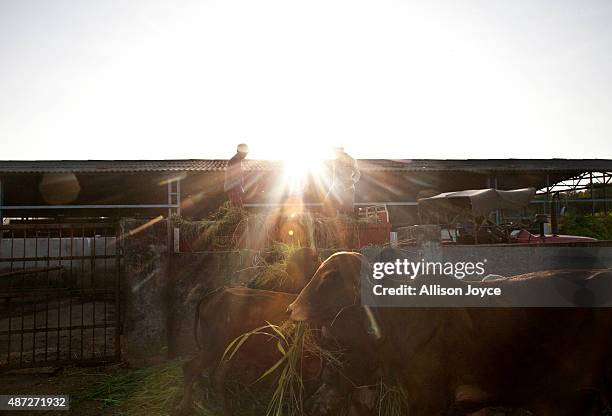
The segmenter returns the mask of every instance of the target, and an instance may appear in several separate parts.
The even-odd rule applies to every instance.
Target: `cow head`
[[[320,321],[332,319],[343,309],[359,303],[359,280],[362,267],[367,264],[361,254],[348,252],[338,252],[331,256],[321,264],[310,281],[300,293],[297,299],[289,306],[288,310],[291,314],[291,319],[298,321]]]

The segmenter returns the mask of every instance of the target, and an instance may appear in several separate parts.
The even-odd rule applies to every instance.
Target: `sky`
[[[262,1],[242,0],[147,0],[0,0],[0,159],[137,159],[230,158],[239,142],[249,143],[252,158],[297,159],[329,157],[333,145],[342,145],[351,155],[361,158],[612,158],[612,1],[520,0],[444,1],[356,0]]]

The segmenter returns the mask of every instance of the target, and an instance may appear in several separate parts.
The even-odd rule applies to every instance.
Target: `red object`
[[[521,243],[531,243],[535,244],[540,243],[566,243],[581,242],[598,241],[595,239],[590,237],[567,235],[547,235],[543,236],[535,235],[524,229],[522,229],[516,236],[516,242]]]
[[[390,238],[391,224],[387,222],[381,222],[379,223],[359,223],[355,228],[353,234],[352,243],[350,248],[357,249],[370,245],[384,245],[389,243]]]

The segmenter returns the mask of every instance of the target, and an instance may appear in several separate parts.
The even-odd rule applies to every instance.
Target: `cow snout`
[[[298,303],[297,301],[290,304],[287,309],[287,313],[289,314],[291,320],[296,321],[305,321],[311,317],[310,308],[306,306],[302,303]]]

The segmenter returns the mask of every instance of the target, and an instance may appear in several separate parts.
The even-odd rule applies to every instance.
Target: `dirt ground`
[[[51,367],[16,371],[0,375],[0,394],[4,395],[17,394],[38,394],[43,395],[66,394],[70,396],[70,411],[38,411],[28,412],[24,411],[0,412],[4,415],[25,415],[29,414],[38,415],[80,415],[84,416],[103,415],[114,415],[121,414],[121,408],[104,406],[102,402],[96,400],[86,399],[91,389],[109,377],[111,373],[118,370],[118,366],[84,368],[74,367],[57,368]]]

